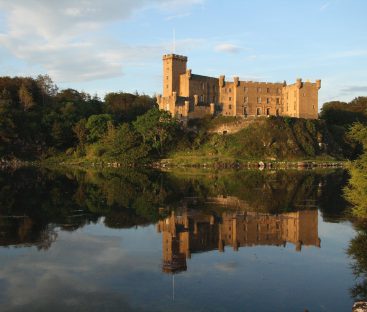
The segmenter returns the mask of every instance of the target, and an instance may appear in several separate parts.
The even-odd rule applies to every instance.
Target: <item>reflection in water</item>
[[[367,300],[367,225],[364,223],[360,224],[357,224],[357,235],[350,241],[348,249],[348,254],[353,261],[352,266],[353,273],[356,278],[356,283],[351,290],[351,294],[353,298],[360,300]]]
[[[0,246],[8,246],[10,245],[20,247],[28,247],[33,245],[40,249],[47,250],[56,239],[57,238],[57,234],[52,225],[48,226],[45,228],[39,228],[32,220],[32,219],[26,216],[0,216]]]
[[[199,210],[208,211],[213,205],[248,212],[243,218],[250,220],[250,211],[266,214],[276,214],[280,215],[301,210],[319,208],[324,218],[332,219],[344,210],[343,201],[337,193],[345,181],[345,174],[341,172],[332,172],[321,173],[309,171],[301,172],[288,171],[266,172],[250,171],[180,176],[159,172],[115,171],[74,171],[62,172],[25,168],[12,172],[0,172],[0,242],[1,246],[14,245],[24,246],[34,245],[41,249],[48,248],[57,237],[56,228],[66,231],[73,231],[91,223],[95,223],[103,216],[105,225],[111,228],[126,228],[155,223],[164,216],[160,211],[160,207],[167,207],[166,213],[177,210],[177,216],[184,205],[194,215],[194,210],[199,214]],[[228,231],[223,226],[232,215],[219,214],[212,217],[214,224],[222,224],[222,231]],[[223,242],[235,247],[236,243],[232,243],[222,235]],[[218,234],[215,234],[215,245],[218,249]],[[209,250],[214,249],[210,244]]]
[[[237,308],[238,304],[247,305],[243,310],[252,310],[251,303],[262,304],[259,297],[266,295],[272,303],[277,303],[275,310],[287,310],[284,301],[296,310],[313,305],[315,311],[322,309],[318,293],[329,296],[324,290],[334,285],[326,276],[341,277],[332,294],[342,294],[338,303],[332,298],[320,300],[328,303],[329,307],[350,306],[348,288],[354,283],[348,279],[351,275],[345,259],[345,241],[334,243],[330,237],[338,236],[335,229],[343,228],[343,224],[337,224],[345,212],[345,204],[340,195],[346,176],[344,172],[328,171],[224,171],[207,173],[199,172],[175,174],[161,172],[70,170],[66,172],[25,168],[12,172],[0,171],[0,246],[18,248],[0,248],[0,310],[18,311],[22,309],[30,312],[27,305],[12,309],[16,300],[11,299],[11,292],[29,304],[34,302],[34,311],[49,311],[61,301],[65,303],[59,310],[64,311],[70,302],[89,306],[90,302],[115,306],[112,310],[121,310],[121,300],[128,303],[140,310],[175,310],[176,306],[169,306],[165,297],[168,276],[161,272],[176,273],[187,270],[187,259],[196,253],[203,253],[200,257],[196,255],[190,263],[190,272],[176,277],[177,288],[186,292],[174,301],[183,310],[215,310],[219,307]],[[361,247],[367,239],[363,236],[351,242],[350,253],[356,264],[355,273],[367,272]],[[303,292],[310,284],[317,285],[314,292],[305,297]],[[237,284],[226,297],[218,289]],[[323,240],[322,249],[310,248],[303,250],[303,246],[320,247],[319,235]],[[200,295],[202,306],[197,306],[197,292],[208,289]],[[336,253],[338,261],[333,267],[325,263],[334,259]],[[291,244],[291,252],[283,253],[286,244]],[[88,285],[87,295],[78,292]],[[104,291],[98,296],[92,293],[100,288]],[[357,287],[355,293],[361,294],[364,286]],[[45,284],[31,292],[34,284]],[[256,253],[259,257],[254,260],[249,254]],[[154,233],[154,223],[161,234]],[[258,311],[267,311],[268,306],[262,307]],[[305,301],[299,309],[299,300]],[[51,285],[59,285],[54,289],[49,289]],[[281,248],[265,248],[277,245]],[[139,309],[142,303],[147,307]],[[259,246],[255,249],[245,247]]]
[[[224,252],[226,246],[232,246],[233,250],[237,251],[241,247],[262,245],[275,246],[284,246],[288,243],[294,244],[297,251],[301,251],[302,246],[313,246],[320,247],[320,239],[318,236],[318,215],[317,210],[308,210],[274,215],[262,213],[242,211],[224,211],[221,215],[207,214],[193,210],[186,209],[178,214],[173,211],[170,216],[160,221],[157,225],[158,232],[162,233],[162,246],[163,260],[162,271],[168,273],[175,273],[187,270],[186,258],[191,258],[192,253],[208,251],[217,249],[220,252]]]

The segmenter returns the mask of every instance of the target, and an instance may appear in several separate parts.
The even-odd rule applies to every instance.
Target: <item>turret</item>
[[[234,78],[233,76],[234,83],[234,87],[237,87],[239,84],[239,77],[235,76]]]
[[[302,79],[300,78],[299,77],[296,81],[296,86],[298,89],[302,88]]]
[[[188,79],[191,79],[192,70],[191,69],[187,69],[189,70],[186,70],[186,75]]]
[[[219,87],[222,88],[224,87],[225,83],[225,76],[223,75],[222,74],[219,78]]]

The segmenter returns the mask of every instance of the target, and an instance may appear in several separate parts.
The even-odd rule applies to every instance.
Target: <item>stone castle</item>
[[[173,115],[184,121],[191,119],[202,118],[206,116],[220,114],[226,116],[256,117],[261,116],[285,116],[310,119],[318,119],[318,91],[321,86],[321,79],[314,83],[297,79],[294,84],[280,83],[257,82],[251,81],[241,81],[235,76],[231,82],[225,80],[225,75],[218,78],[193,74],[191,69],[187,69],[187,57],[174,54],[163,55],[163,94],[156,97],[160,109],[168,111]]]

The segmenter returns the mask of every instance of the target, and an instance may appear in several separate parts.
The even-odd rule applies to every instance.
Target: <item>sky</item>
[[[48,74],[60,88],[71,88],[102,97],[108,92],[137,92],[152,95],[162,92],[162,55],[174,52],[188,57],[188,66],[193,73],[217,77],[223,73],[228,81],[235,75],[244,80],[293,83],[297,77],[306,80],[322,79],[322,87],[319,92],[319,104],[333,100],[351,101],[354,97],[367,95],[367,0],[361,0],[210,0],[46,0],[0,0],[0,76],[28,76],[35,77],[39,74]]]

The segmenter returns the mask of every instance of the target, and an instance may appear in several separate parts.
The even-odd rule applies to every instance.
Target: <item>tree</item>
[[[5,88],[0,94],[0,155],[1,157],[6,155],[11,147],[15,136],[16,136],[16,126],[14,122],[13,110],[11,97],[9,92]]]
[[[162,155],[170,142],[172,142],[179,128],[179,124],[177,120],[171,116],[169,112],[153,108],[143,115],[138,117],[136,121],[133,124],[136,130],[141,134],[143,138],[143,142],[149,145],[156,150],[159,155]]]
[[[351,177],[345,190],[345,195],[348,201],[352,203],[353,207],[352,211],[355,216],[362,218],[367,218],[367,174],[366,176],[367,168],[367,127],[360,123],[355,123],[349,132],[349,136],[355,140],[361,143],[363,147],[363,154],[349,166],[349,170]]]
[[[47,74],[45,75],[38,75],[36,79],[36,82],[40,89],[42,90],[43,94],[52,97],[57,95],[58,89],[57,85],[53,82],[51,78]]]
[[[134,120],[138,116],[143,114],[155,106],[155,99],[146,95],[133,94],[121,92],[112,92],[105,95],[105,106],[106,112],[111,114],[117,122],[125,121],[125,122]]]
[[[107,129],[108,122],[112,122],[112,118],[111,115],[107,114],[101,114],[97,115],[91,115],[88,119],[86,123],[86,127],[88,131],[88,135],[87,138],[88,142],[92,143],[97,141],[102,138],[102,136],[106,133]]]
[[[31,94],[28,90],[24,83],[23,82],[18,92],[19,96],[20,103],[22,104],[24,111],[27,111],[34,106],[34,103],[33,98]]]
[[[110,125],[105,137],[102,142],[107,149],[106,156],[112,160],[118,161],[126,165],[133,165],[145,162],[147,158],[149,150],[147,146],[142,142],[142,138],[129,124],[125,123],[114,129],[112,129]]]
[[[367,122],[367,97],[358,97],[348,103],[338,101],[334,101],[325,103],[321,109],[320,118],[326,120],[327,124],[346,126],[350,125],[355,122]]]
[[[87,138],[87,132],[86,123],[86,119],[82,118],[84,119],[79,120],[73,127],[73,131],[78,139],[79,145],[82,148],[84,148]]]

